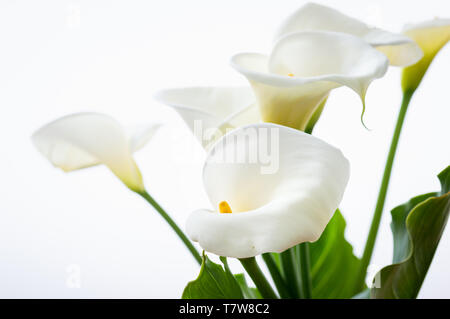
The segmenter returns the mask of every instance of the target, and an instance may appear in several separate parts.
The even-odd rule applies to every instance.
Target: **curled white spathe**
[[[247,126],[234,130],[218,141],[211,149],[204,164],[203,179],[205,188],[213,209],[201,209],[193,212],[189,217],[187,223],[187,234],[205,250],[223,256],[242,258],[251,257],[267,252],[280,252],[302,242],[311,242],[318,239],[341,201],[349,176],[349,162],[338,149],[313,136],[294,129],[269,123],[264,123]],[[278,156],[278,169],[271,174],[263,174],[261,169],[262,163],[258,162],[235,163],[228,154],[235,154],[238,149],[248,151],[269,143],[267,131],[277,130],[277,145],[274,156]],[[233,211],[230,215],[218,213],[218,204],[225,200]],[[257,134],[248,134],[246,139],[234,138],[252,129]],[[245,154],[245,158],[250,158],[252,154]]]
[[[371,27],[360,21],[345,15],[334,9],[312,3],[308,3],[292,14],[281,24],[275,37],[275,47],[270,55],[241,53],[232,57],[232,65],[250,80],[256,96],[256,102],[247,88],[223,88],[201,87],[171,89],[162,91],[157,94],[158,100],[174,108],[193,131],[195,119],[204,123],[204,129],[217,129],[218,133],[210,138],[201,138],[200,142],[207,149],[224,132],[224,128],[231,128],[263,121],[284,125],[303,130],[319,105],[325,102],[330,90],[341,85],[348,86],[357,92],[364,101],[364,94],[371,81],[384,75],[388,64],[402,66],[414,64],[423,56],[423,52],[415,42],[407,36]],[[373,48],[384,54],[385,59],[372,53],[369,47]],[[351,36],[357,38],[367,46],[360,45],[356,40],[348,41]],[[330,33],[334,33],[337,37],[328,42],[331,37]],[[296,33],[305,33],[303,35],[287,37]],[[304,43],[304,49],[299,50],[300,42]],[[345,44],[350,44],[350,48],[345,51]],[[364,59],[366,52],[370,59]],[[287,77],[291,72],[294,78]],[[287,67],[282,73],[283,66]]]
[[[303,32],[290,33],[279,39],[268,56],[257,53],[241,53],[232,57],[231,65],[248,79],[254,91],[263,121],[275,123],[303,130],[318,106],[328,95],[331,90],[343,85],[353,89],[361,98],[364,105],[365,95],[368,87],[372,81],[383,76],[387,72],[388,62],[386,56],[356,36],[343,33],[319,31],[307,31]]]
[[[384,55],[374,50],[364,42],[353,36],[334,32],[310,31],[289,34],[279,39],[268,56],[256,53],[241,53],[232,57],[231,62],[232,66],[251,80],[272,86],[285,87],[295,87],[315,82],[334,82],[334,86],[345,85],[350,87],[360,95],[364,95],[365,91],[372,80],[383,76],[387,72],[388,64]]]
[[[450,41],[450,19],[435,18],[435,19],[411,25],[412,24],[405,26],[404,31],[405,34],[415,40],[424,52],[424,57],[417,63],[404,69],[402,73],[402,87],[403,91],[414,91],[419,85],[437,53]]]
[[[303,31],[330,31],[350,34],[358,37],[365,41],[387,56],[391,65],[405,67],[416,63],[422,58],[423,54],[419,46],[410,38],[402,34],[389,32],[375,27],[371,27],[361,21],[348,16],[332,8],[314,3],[307,3],[284,20],[275,35],[275,41],[276,41],[288,34]]]
[[[144,187],[141,174],[131,154],[143,147],[152,136],[159,126],[158,124],[136,127],[130,130],[126,129],[115,120],[109,116],[97,113],[76,113],[58,119],[49,123],[38,130],[32,135],[32,141],[39,152],[55,166],[67,172],[100,164],[106,165],[126,186],[135,191],[143,191]]]
[[[189,87],[181,88],[165,89],[157,92],[155,95],[156,100],[171,107],[177,112],[205,149],[208,149],[217,139],[225,134],[228,129],[259,122],[260,118],[255,102],[254,95],[250,87]],[[209,130],[212,134],[208,135],[204,133]],[[196,128],[196,124],[202,126]],[[200,132],[196,132],[199,128]]]

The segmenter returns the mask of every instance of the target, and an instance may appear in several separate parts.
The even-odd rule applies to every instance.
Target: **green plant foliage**
[[[239,284],[229,270],[225,269],[220,265],[213,262],[203,252],[203,257],[202,264],[199,275],[197,279],[188,283],[183,292],[182,299],[243,299],[244,297]],[[227,268],[226,263],[225,268]]]
[[[346,240],[344,235],[346,224],[345,220],[339,210],[337,210],[319,240],[310,244],[311,271],[312,281],[312,298],[350,298],[360,291],[355,291],[356,283],[356,274],[360,266],[360,260],[353,253],[353,247]]]
[[[245,298],[246,299],[262,299],[262,297],[259,292],[257,288],[251,287],[248,285],[244,274],[236,274],[235,277],[242,291]]]
[[[450,209],[450,166],[438,175],[442,189],[440,193],[430,193],[418,196],[392,210],[392,222],[391,226],[394,240],[393,264],[383,268],[377,275],[375,283],[379,286],[371,289],[371,298],[389,298],[393,299],[408,298],[416,298],[424,280],[447,222]]]

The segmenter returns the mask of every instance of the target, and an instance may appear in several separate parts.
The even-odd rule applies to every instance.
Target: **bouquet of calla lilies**
[[[437,19],[405,27],[403,33],[394,33],[369,26],[334,9],[309,2],[286,19],[275,33],[272,50],[268,53],[239,53],[231,57],[231,66],[249,81],[248,87],[195,87],[167,89],[156,93],[156,99],[176,110],[204,148],[203,183],[212,207],[198,209],[190,214],[184,227],[179,227],[159,203],[146,190],[140,170],[133,158],[133,153],[143,147],[161,125],[153,124],[130,131],[107,115],[94,113],[77,113],[56,120],[39,129],[32,137],[35,146],[53,165],[67,172],[103,163],[131,190],[146,199],[172,228],[199,265],[199,275],[187,285],[181,296],[186,298],[416,298],[432,260],[450,212],[450,165],[438,174],[442,189],[415,197],[391,210],[394,247],[392,264],[381,269],[370,285],[366,284],[367,271],[377,236],[397,147],[408,106],[435,56],[450,39],[450,19]],[[339,149],[314,136],[313,130],[322,112],[326,112],[327,98],[333,89],[346,85],[360,96],[362,107],[361,121],[364,126],[365,93],[373,80],[383,77],[389,66],[402,67],[401,84],[403,98],[394,132],[370,229],[362,257],[354,256],[352,247],[344,237],[346,223],[338,208],[344,195],[351,170],[350,162]],[[229,258],[238,258],[246,273],[233,274],[227,262]],[[207,257],[212,254],[219,256],[221,261],[217,264]]]

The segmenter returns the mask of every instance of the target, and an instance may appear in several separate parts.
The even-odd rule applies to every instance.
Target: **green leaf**
[[[403,205],[397,207],[392,210],[392,222],[391,226],[394,239],[394,251],[393,264],[383,268],[376,276],[379,288],[371,288],[371,298],[389,298],[393,299],[408,298],[416,298],[424,280],[447,222],[450,211],[450,166],[438,175],[442,189],[440,193],[430,193],[415,197]]]
[[[246,279],[244,274],[236,274],[235,277],[242,291],[245,298],[246,299],[262,299],[262,297],[257,288],[251,287],[248,286]]]
[[[182,294],[182,299],[243,299],[243,294],[238,283],[228,268],[225,261],[225,269],[220,265],[213,262],[203,252],[203,258],[200,273],[197,279],[188,283]]]
[[[360,260],[353,253],[353,247],[346,240],[344,235],[346,224],[345,220],[339,210],[337,210],[318,241],[310,244],[310,254],[312,285],[313,288],[312,293],[312,298],[350,298],[361,291],[355,291],[357,284],[355,275],[360,267]]]

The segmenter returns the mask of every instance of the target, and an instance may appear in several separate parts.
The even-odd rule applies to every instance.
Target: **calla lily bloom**
[[[403,91],[409,90],[414,91],[420,83],[430,64],[433,60],[435,56],[439,51],[450,39],[450,19],[433,19],[435,20],[428,21],[418,24],[406,26],[404,32],[405,34],[415,40],[424,52],[424,57],[417,63],[404,69],[402,75],[402,87]]]
[[[217,141],[208,154],[203,170],[203,183],[213,209],[202,209],[195,211],[189,216],[186,229],[189,237],[200,244],[203,249],[221,256],[244,258],[255,256],[267,252],[281,252],[299,243],[317,241],[341,201],[349,176],[349,162],[339,150],[319,139],[303,132],[283,126],[267,123],[261,123],[235,129]],[[246,159],[250,159],[259,148],[266,148],[267,144],[276,145],[271,150],[274,158],[278,156],[278,169],[270,174],[264,174],[264,164],[260,161],[236,162],[236,155]]]
[[[60,118],[44,126],[33,134],[32,140],[36,148],[55,166],[67,172],[100,164],[106,165],[123,183],[133,191],[140,192],[145,189],[140,171],[132,157],[132,153],[143,147],[160,125],[153,125],[136,129],[130,134],[116,121],[107,115],[94,113],[77,113]]]
[[[254,93],[247,87],[225,87],[221,88],[205,87],[180,88],[163,90],[156,94],[157,100],[174,108],[200,140],[205,148],[224,134],[226,129],[264,121],[292,127],[297,129],[304,130],[316,109],[322,104],[332,89],[345,85],[356,91],[363,99],[368,86],[373,79],[383,76],[387,69],[388,62],[385,56],[360,39],[350,35],[327,32],[303,32],[286,36],[276,44],[269,58],[261,54],[248,53],[238,54],[232,58],[232,65],[247,77],[252,85]],[[219,133],[204,137],[196,134],[195,123],[203,125],[202,130],[215,129]]]
[[[323,106],[331,89],[343,85],[348,86],[356,91],[364,101],[365,91],[372,80],[382,76],[386,70],[386,61],[356,40],[351,40],[346,35],[357,37],[384,54],[392,65],[405,66],[416,63],[423,55],[422,50],[414,41],[405,35],[392,33],[377,28],[373,28],[336,10],[317,4],[309,3],[298,10],[283,22],[275,37],[275,47],[269,57],[258,54],[239,54],[233,57],[232,65],[249,79],[255,91],[257,102],[253,98],[249,91],[244,88],[181,88],[161,91],[157,96],[160,101],[175,108],[194,133],[196,120],[203,125],[202,129],[216,129],[218,133],[207,136],[199,136],[203,146],[207,148],[224,133],[225,128],[266,121],[305,130],[314,113]],[[316,114],[316,121],[321,114]]]
[[[282,24],[275,36],[275,42],[288,34],[303,31],[330,31],[350,34],[359,37],[386,55],[389,60],[391,65],[398,66],[407,66],[415,63],[420,60],[423,54],[421,50],[413,40],[404,35],[393,33],[374,27],[370,27],[364,23],[358,20],[343,14],[335,9],[313,3],[307,3],[287,18]]]
[[[260,122],[260,117],[259,112],[255,104],[255,97],[250,87],[192,87],[188,88],[183,88],[167,89],[157,92],[155,98],[162,103],[170,106],[174,108],[182,118],[190,129],[199,140],[203,147],[207,149],[215,141],[226,133],[226,129],[234,128],[250,124]]]
[[[305,129],[312,115],[317,108],[327,97],[331,90],[344,85],[354,90],[361,97],[364,107],[364,100],[367,88],[374,79],[382,77],[388,69],[388,61],[385,55],[378,51],[362,40],[354,36],[343,33],[317,31],[291,33],[278,40],[269,56],[256,53],[243,53],[235,55],[231,62],[233,67],[248,79],[254,90],[263,121],[284,125],[301,130]]]

